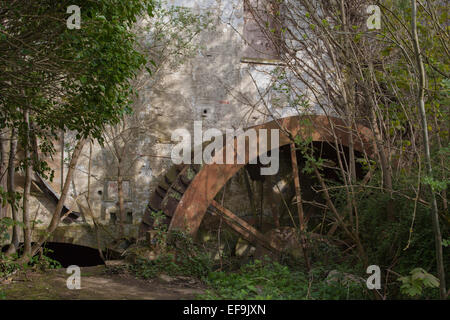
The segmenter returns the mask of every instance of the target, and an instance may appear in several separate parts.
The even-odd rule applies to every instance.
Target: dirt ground
[[[74,299],[83,300],[158,300],[173,299],[177,300],[190,299],[194,299],[199,294],[203,293],[206,287],[194,279],[186,278],[182,278],[160,277],[155,279],[149,280],[138,279],[127,273],[111,274],[106,272],[106,266],[96,266],[94,267],[85,267],[81,268],[81,289],[77,290],[69,290],[66,285],[67,278],[71,275],[66,273],[66,269],[64,268],[42,272],[29,272],[26,274],[19,274],[3,281],[0,285],[0,293],[3,299],[12,300],[24,299],[25,300],[70,300]]]

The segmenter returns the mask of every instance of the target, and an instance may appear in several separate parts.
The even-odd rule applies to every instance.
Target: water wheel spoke
[[[276,245],[269,242],[264,235],[244,220],[240,218],[232,212],[218,203],[217,201],[213,200],[211,204],[218,212],[224,219],[224,220],[231,228],[237,232],[246,240],[252,243],[258,243],[267,249],[277,252],[281,250]]]

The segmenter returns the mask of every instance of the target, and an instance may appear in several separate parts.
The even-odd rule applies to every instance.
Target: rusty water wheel
[[[200,169],[201,165],[190,164],[186,165],[183,164],[171,166],[151,194],[148,204],[142,219],[140,234],[141,235],[154,227],[155,219],[154,214],[158,212],[162,212],[164,216],[162,223],[169,225],[172,217],[184,193],[187,189],[193,179]]]
[[[189,164],[175,165],[171,167],[151,194],[149,202],[143,217],[140,229],[140,238],[145,237],[146,232],[154,228],[154,212],[161,212],[165,215],[163,223],[168,225],[170,230],[183,230],[195,237],[205,214],[209,208],[223,217],[225,222],[245,239],[252,243],[257,243],[269,250],[277,252],[280,248],[275,244],[268,241],[259,230],[214,200],[217,194],[238,171],[247,164],[220,164],[214,163],[201,165],[195,164]],[[298,135],[312,138],[312,142],[325,142],[333,145],[337,140],[339,145],[348,146],[351,133],[353,137],[354,149],[359,152],[368,154],[369,156],[373,154],[373,141],[371,131],[367,128],[361,125],[356,126],[356,130],[350,131],[341,119],[317,115],[309,115],[284,118],[253,127],[254,130],[267,129],[269,146],[270,151],[270,129],[280,129],[279,146],[292,145],[292,138]],[[248,147],[247,150],[246,160],[248,163]],[[226,153],[226,145],[222,150]]]

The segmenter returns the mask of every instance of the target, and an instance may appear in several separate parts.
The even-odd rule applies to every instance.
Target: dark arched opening
[[[43,247],[47,249],[45,255],[52,259],[58,261],[63,267],[67,267],[71,265],[76,265],[82,267],[94,266],[104,264],[104,262],[101,257],[98,249],[88,247],[79,245],[65,243],[51,242],[47,242]]]

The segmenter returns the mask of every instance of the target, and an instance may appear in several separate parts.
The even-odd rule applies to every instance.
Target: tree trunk
[[[65,141],[65,137],[64,130],[61,134],[61,150],[60,169],[60,192],[62,193],[64,182],[64,153]]]
[[[14,196],[15,190],[15,170],[14,161],[16,153],[17,146],[17,142],[16,131],[13,127],[11,131],[10,146],[8,162],[8,175],[7,182],[8,192],[11,198]],[[19,246],[20,241],[19,240],[20,229],[19,225],[15,224],[14,223],[12,233],[11,244],[8,249],[8,255],[16,252]],[[16,204],[12,202],[11,207],[11,211],[13,221],[18,223],[19,219]]]
[[[119,158],[117,171],[118,179],[118,193],[119,213],[119,223],[120,237],[123,238],[124,236],[125,213],[124,203],[123,184],[123,179],[121,171],[121,167],[122,163],[121,159]]]
[[[24,238],[24,248],[23,255],[27,256],[31,254],[31,226],[29,204],[30,192],[31,188],[32,176],[32,164],[30,148],[30,131],[29,110],[24,110],[24,120],[26,127],[24,151],[25,149],[25,179],[23,195],[23,220],[24,228],[23,226]]]
[[[7,170],[8,166],[7,147],[7,143],[6,134],[3,130],[1,133],[0,131],[0,189],[4,192],[6,192],[7,188]],[[7,216],[7,204],[3,205],[4,202],[3,199],[0,199],[0,219]]]
[[[45,242],[58,226],[61,219],[61,212],[68,193],[69,189],[75,169],[77,163],[84,145],[87,139],[81,138],[78,142],[72,155],[67,172],[62,193],[60,198],[54,211],[52,217],[52,219],[46,231],[33,246],[31,252],[31,256],[22,256],[18,261],[19,264],[24,264],[29,262],[30,258],[37,253],[44,242]]]
[[[389,162],[387,154],[383,144],[383,138],[377,121],[375,109],[375,105],[373,102],[366,89],[363,89],[366,94],[371,106],[370,115],[369,114],[372,128],[374,135],[374,145],[376,152],[379,156],[382,174],[383,188],[391,194],[393,186],[392,185],[392,171]],[[393,221],[396,219],[394,209],[392,198],[389,198],[387,205],[387,217],[389,221]]]
[[[428,132],[428,128],[426,115],[424,98],[426,77],[425,70],[422,59],[417,30],[417,5],[416,0],[412,0],[412,12],[411,23],[413,38],[414,53],[416,58],[419,75],[419,85],[418,104],[422,125],[422,130],[427,171],[428,176],[432,178],[432,168]],[[434,191],[430,185],[432,212],[431,212],[435,241],[435,245],[437,268],[438,275],[440,282],[440,299],[446,299],[445,271],[444,270],[441,231],[440,231],[438,211],[436,197]]]
[[[305,264],[308,271],[311,269],[309,261],[309,257],[307,245],[305,235],[306,230],[306,226],[304,220],[304,215],[303,204],[301,194],[301,187],[299,177],[298,166],[297,162],[296,147],[295,143],[292,142],[290,145],[291,159],[292,170],[294,179],[295,192],[296,196],[297,209],[299,218],[299,229],[302,248],[303,254],[304,254]]]

